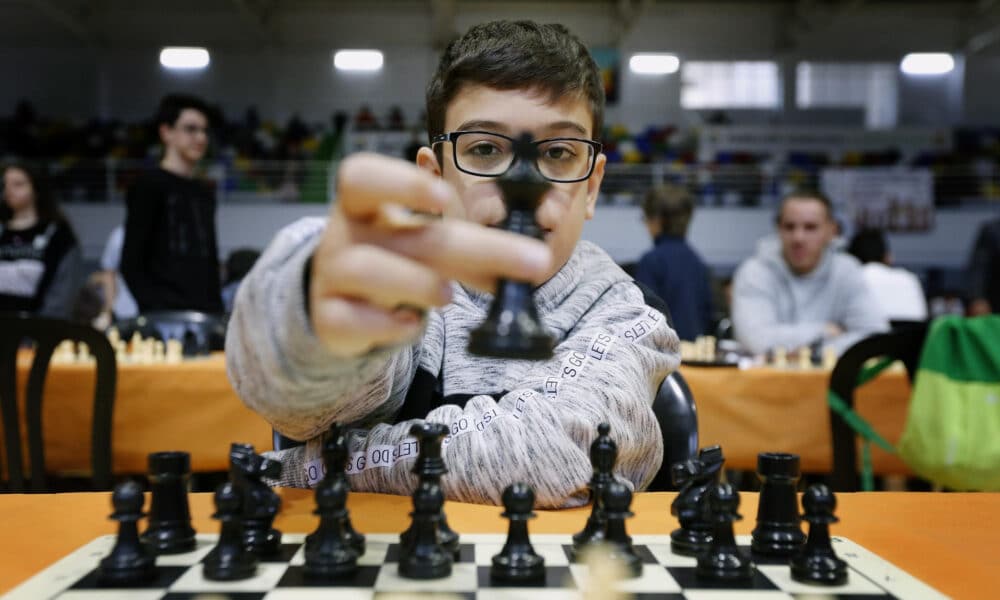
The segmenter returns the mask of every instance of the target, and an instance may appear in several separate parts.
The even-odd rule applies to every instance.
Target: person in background
[[[126,198],[127,208],[120,270],[141,312],[160,310],[193,310],[211,313],[222,313],[222,305],[215,218],[216,200],[210,187],[194,177],[195,168],[207,151],[209,122],[207,105],[195,97],[170,94],[161,101],[157,117],[158,131],[165,150],[159,168],[143,175],[128,191]]]
[[[227,314],[232,312],[236,294],[243,279],[251,269],[261,254],[258,250],[251,248],[241,248],[231,252],[227,258],[225,265],[225,282],[222,288],[222,296],[224,309]]]
[[[118,225],[110,233],[101,256],[98,278],[103,302],[99,323],[105,328],[116,320],[130,319],[138,316],[138,308],[136,302],[119,270],[121,261],[122,250],[124,235],[124,225]]]
[[[982,225],[970,257],[968,270],[970,287],[968,313],[972,316],[978,316],[993,313],[1000,312],[1000,218]]]
[[[737,340],[754,354],[761,354],[780,346],[790,351],[805,347],[830,346],[839,354],[859,340],[871,334],[888,330],[889,324],[876,298],[869,288],[860,265],[854,257],[838,251],[832,245],[835,233],[830,201],[817,191],[794,192],[782,200],[776,219],[778,238],[768,236],[758,243],[756,254],[742,263],[734,274],[733,295],[733,325]]]
[[[702,259],[685,239],[694,208],[693,200],[687,191],[677,186],[657,186],[648,191],[643,202],[643,219],[654,242],[654,247],[641,257],[635,268],[635,279],[648,287],[665,302],[671,314],[674,326],[680,339],[691,341],[709,332],[713,316],[710,272]]]
[[[847,248],[848,252],[861,262],[865,279],[886,316],[891,320],[906,321],[922,321],[927,319],[927,302],[919,279],[911,272],[901,268],[891,267],[892,260],[883,231],[876,229],[864,229],[855,235]]]
[[[3,168],[3,201],[0,205],[0,312],[26,312],[45,317],[69,318],[82,281],[81,250],[74,232],[49,191],[44,176],[39,172],[23,164],[12,164]]]

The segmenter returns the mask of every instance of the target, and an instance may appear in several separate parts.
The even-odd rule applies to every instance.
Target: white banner
[[[829,168],[821,170],[820,184],[822,191],[830,197],[838,213],[846,215],[856,229],[873,228],[897,232],[927,231],[932,228],[934,220],[934,187],[932,171],[923,168],[875,167]]]

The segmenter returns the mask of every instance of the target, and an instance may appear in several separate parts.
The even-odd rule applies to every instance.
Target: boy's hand
[[[447,304],[451,298],[450,281],[457,280],[486,291],[492,291],[499,276],[529,281],[541,278],[550,266],[551,254],[544,242],[458,219],[433,219],[407,215],[407,211],[440,215],[460,209],[460,202],[453,187],[431,173],[402,160],[371,154],[355,154],[341,162],[338,180],[338,198],[313,258],[309,293],[311,322],[316,335],[333,354],[344,357],[358,356],[376,347],[401,342],[419,333],[424,309]]]

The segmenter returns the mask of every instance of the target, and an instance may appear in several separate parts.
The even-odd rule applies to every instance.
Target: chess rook
[[[531,360],[546,360],[553,356],[554,340],[541,323],[534,301],[531,283],[502,279],[497,282],[496,294],[487,317],[481,325],[470,333],[468,351],[474,355]],[[536,167],[538,152],[530,133],[525,132],[513,143],[514,161],[508,173],[496,180],[502,194],[508,215],[503,224],[505,230],[541,239],[541,231],[535,220],[535,211],[551,184],[541,176]]]
[[[191,525],[188,497],[188,484],[190,477],[190,455],[185,452],[160,452],[150,454],[148,458],[149,471],[152,493],[152,500],[148,526],[141,539],[159,554],[173,554],[194,550],[196,545],[195,531]]]
[[[805,541],[805,536],[801,530],[796,485],[800,475],[798,455],[785,453],[760,453],[758,457],[758,475],[762,482],[757,515],[757,524],[752,534],[752,551],[766,555],[788,557],[796,553]]]

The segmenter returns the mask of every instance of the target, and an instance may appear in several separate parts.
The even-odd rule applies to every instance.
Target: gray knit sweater
[[[619,449],[616,475],[639,490],[654,478],[662,462],[662,434],[650,406],[660,380],[679,365],[678,339],[661,312],[647,305],[642,290],[598,246],[581,241],[561,271],[535,291],[542,322],[556,338],[555,356],[547,361],[500,360],[469,355],[466,350],[469,333],[484,320],[492,297],[456,285],[452,303],[428,314],[425,332],[413,345],[383,350],[345,361],[328,354],[311,331],[304,304],[303,271],[324,226],[322,218],[297,221],[280,232],[240,286],[227,337],[226,353],[229,378],[243,401],[288,437],[310,441],[304,446],[274,453],[283,462],[282,485],[313,486],[322,476],[321,435],[334,420],[352,427],[349,479],[353,490],[405,494],[412,492],[416,479],[410,472],[418,446],[408,432],[415,417],[449,425],[451,432],[442,445],[449,472],[442,480],[447,498],[467,502],[499,504],[503,488],[519,480],[533,486],[539,507],[575,506],[587,502],[587,484],[592,472],[588,451],[600,422],[608,422]]]

